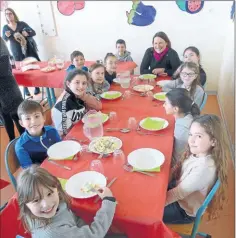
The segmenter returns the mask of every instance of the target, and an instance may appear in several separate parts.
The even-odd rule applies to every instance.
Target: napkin
[[[160,172],[160,167],[158,167],[151,169],[140,169],[133,167],[133,171],[139,171],[152,172]]]
[[[165,100],[166,99],[166,95],[164,94],[159,94],[154,96],[156,97],[154,98],[161,100]]]
[[[60,182],[63,189],[64,191],[65,189],[65,185],[67,181],[67,179],[60,178],[58,177],[59,182]]]
[[[120,95],[120,93],[118,92],[113,94],[107,93],[104,94],[104,98],[111,99],[115,99],[119,97]]]
[[[73,160],[75,155],[69,157],[62,159],[65,160]],[[59,159],[50,158],[49,159],[53,160],[57,160]]]
[[[158,130],[163,128],[165,123],[165,121],[160,121],[154,120],[150,118],[148,118],[142,123],[142,127],[149,129],[154,129]]]

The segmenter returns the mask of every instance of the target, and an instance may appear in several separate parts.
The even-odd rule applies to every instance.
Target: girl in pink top
[[[169,185],[164,213],[163,222],[171,224],[175,224],[192,223],[196,216],[198,210],[204,201],[207,195],[215,183],[217,179],[220,179],[221,185],[216,195],[208,207],[210,218],[216,217],[218,211],[222,209],[222,205],[225,197],[225,188],[227,184],[227,173],[228,161],[227,152],[228,150],[221,121],[216,115],[203,115],[195,118],[191,124],[188,142],[188,148],[180,161],[173,169],[171,175],[172,181]]]

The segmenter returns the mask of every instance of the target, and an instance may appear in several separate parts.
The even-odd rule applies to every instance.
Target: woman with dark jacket
[[[36,34],[35,32],[29,25],[22,21],[19,21],[18,17],[12,8],[6,8],[5,11],[6,20],[8,24],[3,27],[2,37],[7,43],[8,39],[10,41],[10,45],[11,51],[15,60],[17,61],[21,61],[25,58],[28,57],[33,57],[40,61],[39,57],[37,53],[37,47],[35,42],[33,38]],[[30,96],[30,93],[27,87],[24,88],[26,96]],[[34,93],[35,95],[40,93],[40,89],[36,86]]]
[[[14,129],[14,125],[13,120],[20,134],[24,133],[24,128],[20,126],[19,121],[19,119],[17,115],[17,109],[19,105],[23,100],[20,90],[12,74],[12,70],[9,57],[10,55],[3,39],[0,36],[0,119],[2,122],[7,132],[10,141],[14,139],[15,137]]]
[[[140,67],[140,73],[143,74],[153,74],[161,76],[172,76],[173,74],[180,65],[181,63],[179,57],[177,53],[174,49],[171,48],[171,43],[167,35],[163,32],[159,32],[154,35],[153,40],[153,47],[148,48],[145,53]]]

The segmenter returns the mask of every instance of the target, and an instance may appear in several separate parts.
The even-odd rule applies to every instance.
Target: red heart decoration
[[[73,1],[57,1],[57,7],[60,13],[66,16],[69,16],[73,14],[75,10],[75,2]]]
[[[84,8],[85,6],[85,1],[75,1],[75,8],[74,6],[75,10],[80,10]]]

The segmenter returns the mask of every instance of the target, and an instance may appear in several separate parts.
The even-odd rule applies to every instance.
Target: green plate
[[[168,125],[168,121],[167,121],[164,119],[156,117],[150,117],[143,119],[140,123],[140,127],[141,127],[146,130],[155,131],[156,131],[166,128]]]
[[[139,78],[144,80],[155,79],[157,76],[153,74],[142,74],[144,75],[140,75]]]
[[[58,177],[59,182],[60,182],[63,189],[64,190],[65,190],[65,186],[67,181],[67,179],[60,178]]]
[[[166,97],[166,92],[160,92],[162,93],[157,93],[153,95],[154,98],[161,101],[165,101]]]
[[[118,98],[121,97],[122,93],[118,91],[107,91],[109,92],[105,92],[101,94],[101,97],[104,99],[113,100]]]

